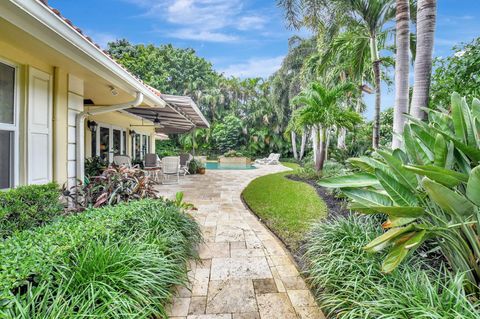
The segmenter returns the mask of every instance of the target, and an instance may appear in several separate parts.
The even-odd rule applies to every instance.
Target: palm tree
[[[360,115],[354,111],[346,110],[340,107],[340,101],[345,98],[345,95],[356,87],[351,84],[338,85],[329,89],[317,82],[313,82],[308,89],[301,92],[298,96],[293,99],[292,103],[303,106],[296,111],[294,116],[297,127],[312,126],[314,134],[315,167],[317,171],[322,171],[327,153],[327,137],[328,131],[334,127],[340,128],[342,127],[351,128],[357,123],[361,121]]]
[[[327,27],[328,30],[339,30],[341,25],[349,27],[361,27],[368,37],[370,46],[370,56],[374,75],[375,93],[375,113],[372,144],[374,148],[378,148],[379,144],[380,134],[381,86],[381,74],[380,70],[381,60],[379,53],[379,36],[383,31],[385,24],[393,19],[395,15],[395,0],[333,0],[329,1],[323,0],[280,0],[279,5],[283,6],[286,10],[286,17],[290,24],[296,27],[307,24],[308,22],[322,20],[322,25]],[[297,18],[300,15],[304,15],[302,19]],[[324,12],[330,12],[330,14],[324,14]],[[332,17],[336,18],[332,21]]]
[[[404,113],[408,113],[409,93],[409,62],[410,38],[409,23],[410,19],[409,14],[409,0],[397,0],[396,5],[396,53],[395,76],[395,101],[393,125],[393,129],[392,148],[395,149],[401,147],[401,140],[400,136],[402,135],[405,121]]]
[[[432,58],[433,52],[436,17],[436,0],[418,0],[417,19],[417,42],[415,63],[414,70],[414,85],[410,113],[414,118],[423,119],[425,115],[421,107],[428,107],[432,65]]]

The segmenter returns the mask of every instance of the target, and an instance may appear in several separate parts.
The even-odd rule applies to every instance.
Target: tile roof
[[[116,64],[120,68],[127,72],[145,87],[157,96],[161,98],[161,92],[147,84],[140,78],[133,74],[126,68],[115,60],[106,50],[102,50],[101,46],[93,41],[91,37],[87,36],[81,29],[73,24],[71,20],[63,16],[59,10],[48,5],[48,0],[35,0],[37,1],[50,10],[53,14],[57,16],[62,20],[81,36],[88,42],[92,45],[102,54],[108,58]]]

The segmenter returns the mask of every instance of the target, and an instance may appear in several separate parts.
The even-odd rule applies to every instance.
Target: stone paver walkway
[[[188,288],[177,288],[177,294],[169,311],[170,319],[259,319],[324,318],[311,293],[308,289],[289,253],[282,244],[243,204],[240,197],[242,190],[256,177],[286,170],[282,165],[277,166],[264,166],[255,170],[224,171],[210,170],[204,175],[185,176],[178,185],[162,185],[158,187],[162,195],[172,198],[177,191],[184,192],[186,201],[194,204],[199,210],[192,213],[201,226],[206,243],[199,248],[201,263],[191,262],[189,276],[191,282]]]

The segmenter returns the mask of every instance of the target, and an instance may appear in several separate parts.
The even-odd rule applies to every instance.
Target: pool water
[[[217,162],[207,162],[206,165],[206,169],[217,170],[248,170],[255,169],[257,168],[250,164],[221,164]]]

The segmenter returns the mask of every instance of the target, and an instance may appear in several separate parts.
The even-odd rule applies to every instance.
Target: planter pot
[[[205,168],[199,168],[197,171],[197,173],[202,175],[205,174],[206,170]]]

